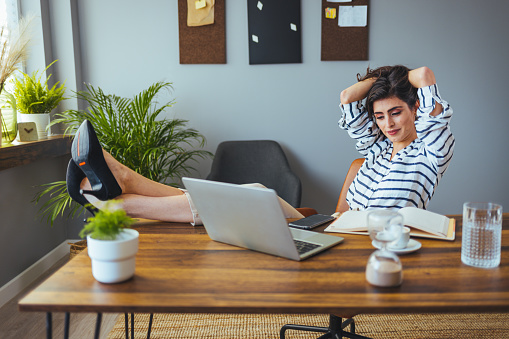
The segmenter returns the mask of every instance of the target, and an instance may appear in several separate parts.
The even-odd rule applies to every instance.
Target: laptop
[[[325,250],[343,241],[341,237],[293,228],[289,227],[284,215],[275,191],[267,188],[252,187],[184,177],[183,182],[195,205],[199,215],[210,238],[217,241],[273,255],[299,261],[305,259]]]

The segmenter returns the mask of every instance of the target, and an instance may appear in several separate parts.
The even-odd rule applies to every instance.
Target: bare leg
[[[132,170],[119,162],[103,149],[103,153],[107,164],[121,188],[123,193],[117,199],[123,201],[122,206],[128,215],[133,217],[175,222],[193,222],[193,218],[187,197],[184,194],[180,189],[159,183],[149,179]],[[100,210],[105,202],[103,202],[90,195],[85,195],[88,201]],[[91,188],[87,178],[85,178],[81,185],[82,190]]]
[[[132,217],[165,221],[170,222],[193,222],[193,217],[187,197],[184,195],[169,196],[161,197],[152,197],[129,194],[123,194],[118,198],[123,200],[122,205],[127,214]]]
[[[119,162],[107,152],[103,150],[104,157],[108,166],[122,189],[123,194],[135,194],[153,197],[160,197],[178,195],[183,195],[182,191],[174,187],[169,186],[149,179],[136,172]]]
[[[114,200],[122,200],[122,207],[130,217],[174,222],[193,222],[194,220],[187,197],[183,194],[177,195],[159,197],[155,197],[133,194],[122,194]],[[84,194],[88,201],[98,209],[102,209],[105,203],[91,195]],[[83,188],[86,189],[91,186],[86,180]]]

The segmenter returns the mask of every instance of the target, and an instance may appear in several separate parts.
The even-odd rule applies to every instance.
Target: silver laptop
[[[208,234],[213,240],[298,261],[305,259],[343,241],[341,237],[303,230],[290,228],[285,218],[277,196],[274,190],[265,188],[251,187],[224,183],[199,179],[183,178],[183,182],[191,197]]]

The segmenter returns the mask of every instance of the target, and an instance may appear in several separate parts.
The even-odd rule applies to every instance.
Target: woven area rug
[[[443,339],[466,338],[509,338],[509,313],[503,314],[415,314],[389,315],[359,315],[355,317],[356,327],[356,333],[373,338],[410,338],[414,339],[425,338],[439,338]],[[152,327],[151,338],[247,338],[258,339],[279,338],[279,330],[283,325],[288,323],[328,327],[328,315],[252,314],[245,315],[227,314],[155,314]],[[146,338],[149,319],[149,314],[135,314],[135,338]],[[118,339],[125,338],[124,315],[121,314],[107,339]],[[321,334],[315,333],[287,330],[286,338],[316,338]]]

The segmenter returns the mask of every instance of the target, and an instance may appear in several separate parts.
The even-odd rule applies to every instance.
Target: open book
[[[411,228],[411,236],[433,238],[451,241],[455,239],[455,219],[451,219],[439,214],[414,207],[406,207],[399,210],[398,212],[403,215],[405,225]],[[363,211],[348,211],[341,214],[339,218],[329,225],[324,232],[352,233],[353,234],[368,234],[367,223],[367,215],[373,210],[365,210]]]

